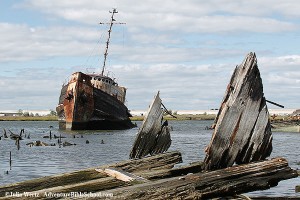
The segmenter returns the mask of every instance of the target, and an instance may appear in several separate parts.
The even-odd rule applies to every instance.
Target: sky
[[[54,110],[58,103],[61,87],[66,82],[73,72],[101,72],[108,26],[99,22],[109,22],[111,15],[109,11],[115,8],[119,11],[115,16],[116,21],[124,24],[114,24],[108,54],[106,73],[116,78],[119,84],[127,88],[127,99],[126,104],[130,110],[146,110],[158,90],[166,107],[172,111],[212,109],[219,108],[234,68],[241,63],[249,52],[255,52],[264,87],[264,93],[267,99],[283,105],[287,108],[300,108],[300,4],[298,0],[238,0],[176,0],[145,0],[141,1],[127,0],[112,0],[108,1],[90,0],[1,0],[0,5],[0,110]],[[272,105],[267,105],[271,108],[277,108]]]

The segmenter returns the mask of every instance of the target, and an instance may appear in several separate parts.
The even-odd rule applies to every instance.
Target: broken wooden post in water
[[[18,151],[20,148],[20,138],[16,138],[16,142],[15,143],[17,147]]]
[[[145,156],[149,154],[152,155],[162,153],[168,150],[171,144],[170,128],[168,126],[168,122],[166,121],[162,124],[164,109],[161,108],[162,104],[162,101],[159,96],[159,92],[158,92],[151,104],[143,121],[141,128],[140,128],[130,153],[130,158],[140,158]]]
[[[18,137],[21,141],[22,139],[23,138],[19,135],[13,133],[12,131],[8,130],[10,133],[10,137],[12,140],[16,140]]]
[[[3,136],[4,134],[4,138],[8,138],[7,134],[5,129],[4,130],[3,128],[4,132]]]
[[[10,159],[9,159],[10,171],[12,168],[12,159],[11,150],[10,153]]]
[[[217,116],[214,123],[214,132],[211,141],[206,150],[205,165],[207,170],[225,168],[231,166],[235,163],[240,164],[264,159],[270,155],[272,150],[272,136],[268,110],[263,92],[263,87],[255,53],[249,53],[241,65],[237,66],[234,71],[226,91]]]

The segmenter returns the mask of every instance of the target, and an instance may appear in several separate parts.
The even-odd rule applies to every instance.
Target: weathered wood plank
[[[211,141],[206,150],[206,158],[205,156],[206,169],[217,169],[224,168],[231,166],[235,163],[240,164],[264,159],[270,155],[272,150],[272,136],[270,122],[268,117],[269,115],[265,99],[263,93],[263,87],[262,82],[258,68],[255,53],[249,53],[241,65],[236,68],[232,76],[219,110],[218,115],[213,126],[215,129]]]
[[[96,169],[98,172],[107,174],[109,176],[122,181],[127,182],[136,181],[147,182],[148,180],[141,177],[133,174],[131,173],[125,172],[125,171],[113,168],[108,168],[104,169]]]
[[[125,181],[118,180],[112,177],[104,177],[106,178],[101,178],[88,181],[80,182],[68,185],[53,187],[35,191],[29,191],[35,194],[39,194],[39,198],[30,198],[33,199],[47,199],[44,196],[45,193],[63,193],[80,192],[84,193],[85,192],[90,192],[94,193],[99,192],[110,189],[123,187],[143,183],[143,181],[123,182]],[[203,162],[196,162],[189,165],[171,169],[153,170],[147,170],[143,171],[135,172],[134,171],[135,175],[143,177],[150,180],[156,180],[164,178],[179,176],[185,175],[191,173],[195,173],[200,172],[203,167]],[[0,198],[1,199],[12,199],[10,198]],[[18,199],[23,199],[21,198],[15,198]]]
[[[156,140],[155,146],[152,148],[150,154],[153,155],[165,152],[168,150],[171,145],[170,127],[166,126],[162,126],[161,130],[158,134]]]
[[[297,172],[289,167],[287,161],[282,158],[276,158],[270,160],[250,163],[212,171],[184,176],[180,178],[176,177],[174,178],[164,179],[148,183],[110,190],[104,192],[113,194],[113,199],[204,199],[223,196],[229,196],[243,193],[258,190],[263,190],[277,185],[279,181],[296,177],[298,176]]]
[[[7,191],[27,192],[32,191],[42,190],[42,189],[68,185],[75,184],[87,181],[92,181],[108,177],[105,173],[100,173],[95,170],[97,168],[103,168],[101,169],[110,168],[115,168],[123,170],[129,172],[137,172],[147,170],[153,170],[162,168],[166,169],[170,169],[176,164],[182,162],[181,152],[175,151],[173,152],[169,152],[137,160],[128,160],[109,165],[100,166],[95,168],[91,168],[83,170],[51,176],[25,181],[23,182],[0,186],[0,196],[4,196]],[[118,186],[119,182],[115,181],[110,184],[114,184]]]
[[[153,155],[165,152],[167,151],[171,144],[170,130],[168,127],[167,121],[163,124],[162,124],[164,109],[161,108],[162,102],[159,96],[159,91],[151,103],[135,140],[129,156],[131,158],[141,158],[149,154]]]

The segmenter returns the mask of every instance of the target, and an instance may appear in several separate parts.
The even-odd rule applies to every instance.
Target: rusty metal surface
[[[63,105],[63,111],[61,111],[61,104],[57,108],[60,112],[61,116],[64,115],[65,121],[60,116],[60,126],[64,129],[70,129],[74,130],[81,129],[126,129],[134,127],[129,118],[129,112],[126,106],[114,96],[102,91],[101,89],[94,87],[94,82],[92,82],[92,77],[86,74],[79,72],[75,72],[72,76],[69,82],[64,96]]]

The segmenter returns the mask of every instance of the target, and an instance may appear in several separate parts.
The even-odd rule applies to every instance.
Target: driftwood
[[[113,168],[108,168],[104,169],[96,169],[96,171],[107,174],[109,176],[125,182],[138,181],[147,182],[148,180],[146,179],[131,173],[125,172],[125,171]]]
[[[155,171],[162,176],[167,177],[181,172],[172,171],[171,168],[173,168],[175,164],[182,162],[181,152],[175,151],[144,158],[137,160],[130,160],[124,161],[114,164],[96,167],[64,174],[45,177],[8,185],[0,186],[0,197],[5,196],[5,192],[9,191],[22,193],[23,192],[41,191],[62,192],[72,192],[76,191],[91,192],[119,187],[125,185],[124,181],[117,180],[111,177],[108,177],[105,173],[101,173],[95,170],[97,169],[116,168],[131,173],[135,173],[138,175],[144,171]],[[192,171],[196,168],[200,169],[201,167],[198,165],[194,167],[182,170],[183,173],[188,171]],[[158,175],[154,173],[152,176],[148,174],[143,178],[151,179],[155,179]]]
[[[275,158],[275,159],[230,167],[229,168],[212,171],[204,173],[199,173],[188,175],[178,178],[178,177],[160,180],[148,183],[140,184],[123,188],[119,188],[105,191],[107,193],[113,193],[113,199],[204,199],[223,196],[229,196],[243,193],[258,190],[263,190],[277,185],[279,181],[292,178],[298,176],[296,171],[288,167],[288,162],[282,158]]]
[[[72,192],[112,194],[108,199],[204,199],[216,197],[229,196],[257,190],[267,189],[277,185],[279,181],[299,176],[297,172],[288,167],[288,162],[282,158],[277,158],[267,161],[254,162],[249,164],[239,165],[219,170],[204,172],[200,172],[204,165],[199,162],[186,166],[171,169],[175,163],[181,162],[181,156],[179,152],[171,152],[136,160],[130,160],[111,165],[103,166],[55,176],[46,177],[0,187],[0,199],[13,199],[9,196],[5,196],[5,192],[27,192],[38,195],[38,197],[31,197],[31,199],[48,199],[44,194],[57,193],[72,193]],[[124,171],[132,173],[136,176],[142,177],[142,180],[135,180],[126,182],[107,175],[104,171],[109,168],[113,168],[120,172]],[[17,197],[16,199],[26,199],[25,197],[21,198]]]
[[[162,124],[164,109],[161,108],[162,102],[159,96],[159,92],[158,92],[151,104],[144,119],[141,127],[138,133],[130,153],[130,158],[140,158],[145,156],[149,154],[152,155],[162,153],[167,151],[171,144],[170,129],[168,126],[168,122],[166,121]]]
[[[206,150],[206,158],[205,156],[206,169],[217,169],[224,168],[231,166],[235,163],[240,164],[264,159],[270,155],[272,150],[272,136],[268,110],[263,92],[263,87],[260,73],[258,69],[256,55],[253,53],[249,53],[242,64],[236,67],[228,86],[217,117],[213,126],[215,129],[211,141]]]

